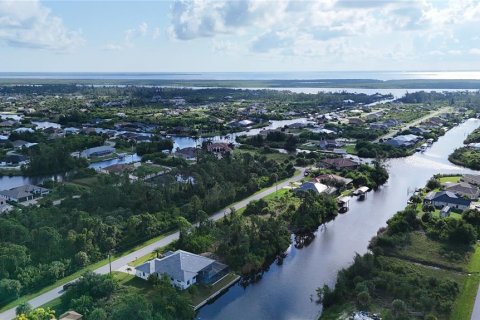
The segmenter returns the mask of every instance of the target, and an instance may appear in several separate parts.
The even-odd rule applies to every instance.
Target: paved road
[[[124,266],[130,262],[136,260],[137,257],[141,257],[150,253],[156,248],[165,246],[178,239],[179,237],[179,232],[176,232],[165,237],[158,241],[122,257],[112,261],[112,270],[117,270]],[[252,200],[258,200],[294,182],[301,180],[304,176],[305,168],[301,168],[301,172],[293,177],[287,180],[256,194],[253,195],[231,206],[237,210],[243,208]],[[39,296],[28,301],[33,308],[36,308],[49,302],[59,297],[63,294],[63,285],[62,285],[40,295]],[[0,313],[0,320],[9,320],[15,318],[15,307],[4,312]],[[213,221],[221,219],[224,215],[229,213],[229,209],[222,209],[210,217]],[[100,274],[107,274],[109,271],[109,266],[108,264],[93,271]]]
[[[410,127],[419,125],[420,123],[437,116],[443,113],[445,113],[452,110],[452,108],[450,107],[444,107],[423,117],[413,121],[404,125],[400,128],[392,131],[376,140],[375,141],[375,142],[379,142],[380,138],[381,139],[385,140],[391,138],[397,134],[399,132],[407,129]]]
[[[474,306],[471,317],[471,320],[476,320],[480,319],[480,285],[479,288],[477,292],[476,300],[475,301]]]

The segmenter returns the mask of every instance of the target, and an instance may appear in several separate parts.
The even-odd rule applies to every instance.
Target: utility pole
[[[111,260],[111,252],[110,250],[108,254],[109,264],[109,270],[110,276],[112,275],[112,271]]]
[[[275,173],[276,183],[275,185],[276,189],[276,194],[278,191],[278,175],[279,174]]]

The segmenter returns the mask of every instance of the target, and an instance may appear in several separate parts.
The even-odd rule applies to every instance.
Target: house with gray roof
[[[108,146],[104,145],[106,146],[102,146],[90,148],[85,150],[80,153],[80,157],[89,158],[94,157],[98,157],[108,155],[115,152],[115,148],[111,146]]]
[[[164,275],[168,277],[172,285],[181,289],[186,289],[195,283],[210,284],[216,282],[229,272],[227,266],[215,260],[181,250],[167,252],[163,258],[157,258],[149,261],[141,265],[136,268],[136,276],[146,280],[152,275],[159,277]]]
[[[464,197],[470,199],[478,199],[479,195],[479,191],[478,187],[465,182],[461,182],[457,183],[446,183],[445,186],[445,190],[448,191],[455,193],[457,196]]]
[[[302,194],[309,192],[313,192],[316,194],[329,193],[333,193],[329,187],[323,184],[318,182],[310,181],[311,182],[306,182],[294,190],[294,191],[297,195]]]
[[[410,134],[408,135],[400,135],[390,139],[385,142],[385,143],[394,147],[409,147],[415,145],[421,138],[421,137],[414,135]]]
[[[5,200],[19,203],[29,201],[39,197],[45,196],[49,193],[49,189],[33,185],[25,185],[18,187],[14,188],[0,191],[0,198]]]
[[[464,182],[478,186],[480,186],[480,175],[469,174],[465,174],[461,179],[462,182]]]
[[[462,211],[468,208],[472,201],[469,199],[462,198],[457,196],[453,192],[447,191],[433,192],[428,193],[424,199],[424,203],[431,204],[438,208],[442,208],[447,206],[454,210],[458,210]]]

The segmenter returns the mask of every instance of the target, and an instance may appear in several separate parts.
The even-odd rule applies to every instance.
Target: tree
[[[395,299],[392,303],[392,309],[393,315],[395,319],[403,319],[406,315],[407,311],[407,307],[403,300],[397,299]]]
[[[84,251],[80,251],[75,254],[74,260],[77,266],[78,265],[79,267],[83,267],[89,264],[89,259],[88,254]]]
[[[118,302],[114,307],[111,318],[117,320],[130,320],[134,319],[139,320],[152,320],[152,305],[147,301],[143,295],[135,294],[128,294],[124,296],[121,296]]]
[[[13,299],[11,300],[18,298],[19,295],[21,291],[22,287],[21,283],[17,280],[9,279],[3,279],[1,280],[0,281],[0,301],[2,300]]]
[[[364,308],[368,308],[371,298],[368,292],[369,291],[361,291],[357,296],[357,301],[360,307]]]
[[[433,190],[441,187],[441,184],[439,180],[433,177],[428,181],[426,186],[431,190]]]
[[[86,320],[107,320],[108,317],[106,312],[104,309],[100,308],[95,308],[86,318]]]
[[[15,320],[51,320],[55,319],[55,311],[54,311],[49,308],[46,309],[42,308],[38,308],[32,311],[31,311],[27,314],[21,314],[16,317]]]
[[[31,306],[28,302],[24,302],[20,304],[19,304],[16,309],[16,315],[27,314],[32,310]]]
[[[156,254],[156,258],[159,258],[162,253],[163,249],[160,247],[156,248],[152,251]]]

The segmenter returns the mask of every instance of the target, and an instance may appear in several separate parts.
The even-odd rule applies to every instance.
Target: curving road
[[[124,266],[130,262],[136,260],[137,257],[141,257],[150,253],[155,249],[159,247],[163,247],[178,239],[179,237],[179,232],[176,232],[165,237],[158,241],[144,247],[129,254],[119,258],[111,262],[112,270],[117,270]],[[244,199],[230,206],[237,210],[243,208],[252,200],[258,200],[271,194],[293,182],[297,182],[303,178],[306,168],[298,168],[300,173],[288,179],[262,191]],[[37,308],[59,297],[63,294],[63,284],[28,301],[32,308]],[[9,320],[15,318],[15,308],[13,308],[0,313],[0,320]],[[211,216],[210,218],[215,221],[221,219],[224,215],[229,213],[230,209],[222,209]],[[99,274],[105,274],[109,273],[109,265],[107,264],[93,271]],[[78,278],[71,281],[72,282],[76,281]]]

